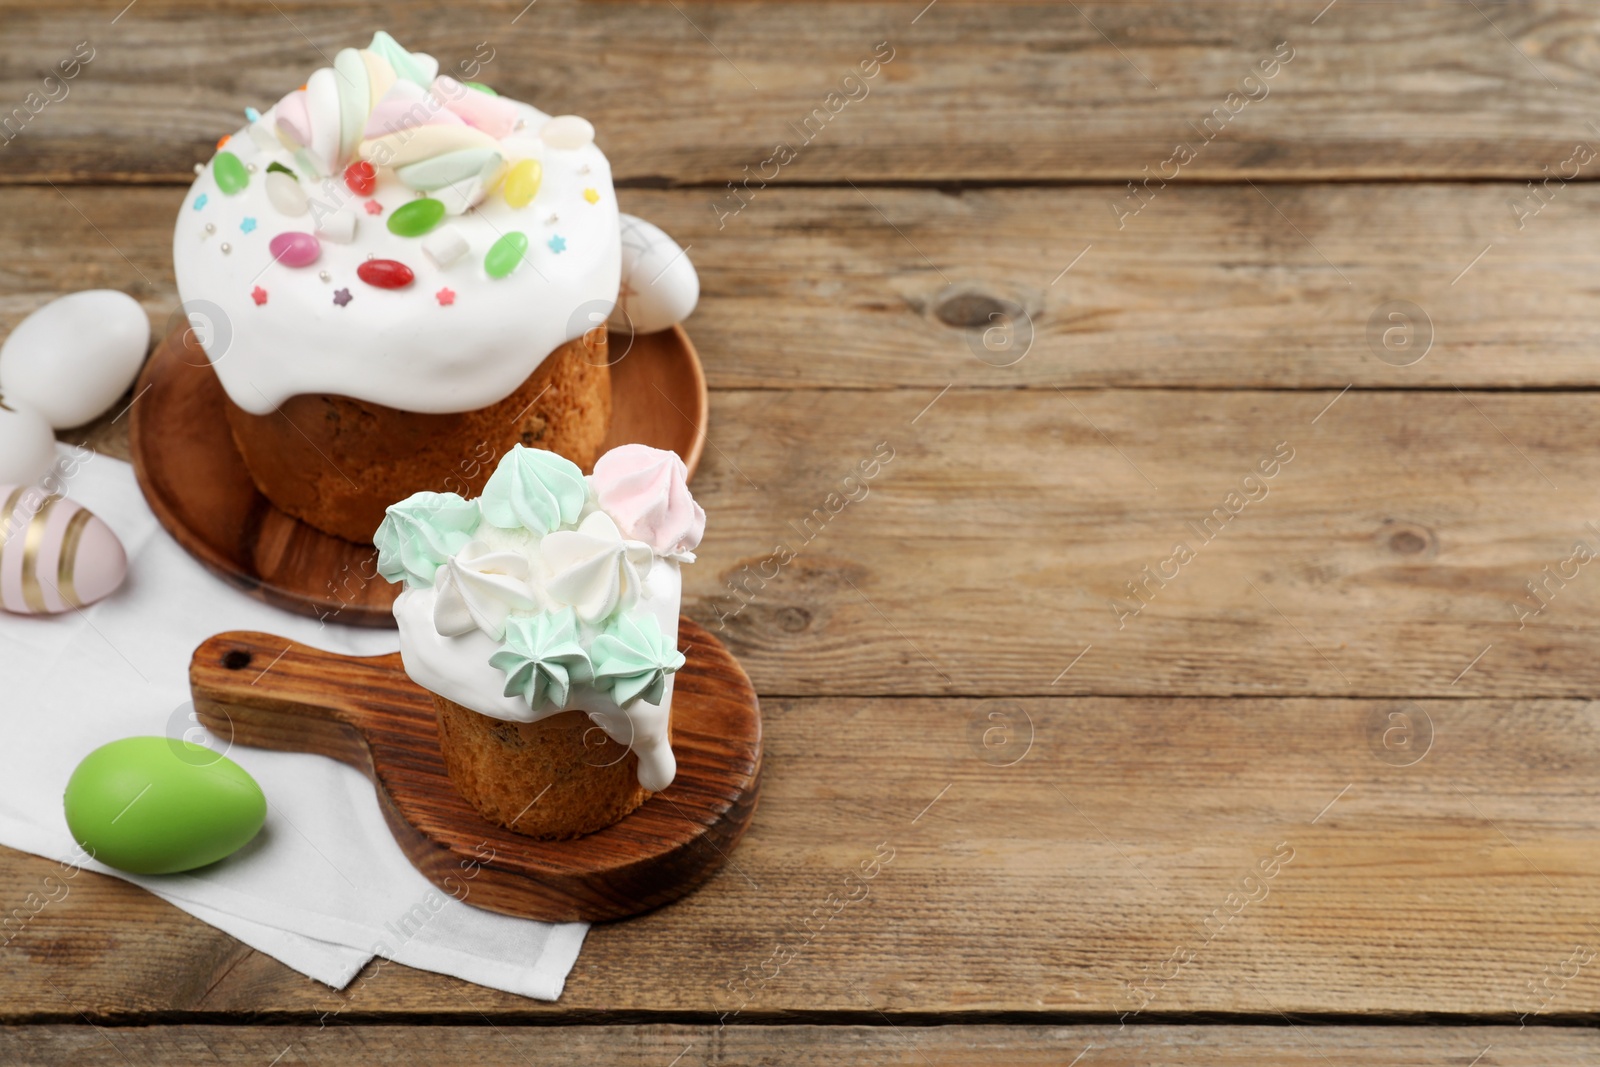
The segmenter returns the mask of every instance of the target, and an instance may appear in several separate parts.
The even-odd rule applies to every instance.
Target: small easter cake
[[[527,835],[551,839],[576,837],[612,825],[672,782],[677,768],[670,743],[673,676],[686,662],[677,645],[682,563],[691,562],[704,530],[705,514],[688,491],[686,465],[672,453],[633,443],[606,452],[587,479],[575,464],[551,452],[515,446],[501,458],[477,500],[450,493],[420,492],[390,507],[374,538],[381,576],[405,586],[394,605],[406,673],[434,696],[444,759],[455,788],[487,819]]]
[[[493,66],[494,50],[483,45],[448,74],[427,54],[407,51],[380,30],[366,49],[347,48],[263,114],[247,109],[248,125],[222,140],[186,195],[174,233],[174,264],[189,329],[183,343],[203,348],[223,387],[232,435],[259,490],[279,508],[324,531],[361,543],[369,539],[389,503],[417,490],[478,492],[498,457],[516,444],[552,450],[587,470],[600,453],[611,415],[607,317],[642,332],[667,328],[691,312],[699,293],[693,269],[656,228],[618,213],[609,166],[587,121],[572,115],[555,117],[500,95],[474,79]],[[653,236],[651,256],[628,246],[637,232]]]

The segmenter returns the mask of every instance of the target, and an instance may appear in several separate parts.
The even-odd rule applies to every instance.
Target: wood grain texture
[[[1558,2],[1370,5],[1346,1],[1317,17],[1326,0],[1213,4],[1043,4],[874,2],[818,6],[788,3],[543,3],[522,15],[523,0],[475,5],[469,18],[428,3],[226,3],[219,0],[143,0],[122,18],[83,1],[42,7],[10,0],[0,10],[0,97],[7,109],[24,104],[52,66],[87,37],[96,49],[93,60],[30,119],[6,147],[0,181],[185,181],[219,136],[237,129],[245,106],[268,107],[342,47],[364,45],[379,25],[452,67],[486,43],[495,53],[479,75],[508,95],[593,119],[619,178],[723,186],[760,167],[781,140],[799,152],[778,178],[788,182],[1129,180],[1155,169],[1219,107],[1235,112],[1183,173],[1192,178],[1538,177],[1567,157],[1574,142],[1591,140],[1600,15],[1584,5]],[[1240,83],[1286,42],[1295,56],[1243,106]],[[870,81],[845,83],[884,41],[894,56]]]
[[[159,1013],[337,1013],[337,1023],[416,1013],[460,1019],[630,1021],[629,1012],[693,1012],[735,1023],[852,1012],[864,1024],[991,1013],[1111,1024],[1146,1001],[1129,1026],[1188,1012],[1249,1012],[1277,1025],[1281,1012],[1381,1018],[1432,1013],[1536,1024],[1600,1018],[1595,963],[1571,962],[1575,950],[1593,954],[1599,888],[1600,704],[1586,701],[1381,701],[1154,698],[981,700],[763,699],[765,754],[762,809],[731,863],[695,895],[638,919],[593,929],[558,1004],[537,1003],[397,966],[373,966],[344,993],[334,993],[257,954],[229,952],[226,938],[131,886],[87,875],[15,933],[0,975],[0,1003],[7,1019],[130,1021]],[[16,907],[55,865],[11,854],[0,867],[0,901]],[[1285,856],[1269,879],[1262,862]]]
[[[719,394],[720,425],[694,489],[712,518],[696,567],[685,569],[685,611],[724,638],[764,694],[1101,694],[1590,695],[1597,687],[1592,643],[1600,584],[1575,548],[1600,555],[1600,515],[1582,488],[1600,477],[1593,394],[1400,392],[952,391],[948,393],[769,392]],[[885,446],[895,455],[870,481],[860,471]],[[1264,478],[1259,466],[1279,452],[1293,457]]]
[[[373,782],[386,822],[409,861],[446,894],[493,911],[547,922],[604,921],[633,916],[677,899],[705,882],[727,860],[746,830],[759,798],[761,731],[758,701],[748,679],[723,646],[693,623],[683,619],[678,638],[688,662],[675,678],[671,737],[678,773],[670,785],[618,823],[570,841],[538,841],[484,820],[452,784],[439,749],[438,721],[432,697],[407,677],[398,653],[370,658],[343,657],[259,633],[220,633],[198,646],[190,663],[190,682],[199,721],[217,736],[238,744],[323,755],[354,766]]]
[[[789,1064],[799,1067],[852,1067],[864,1063],[910,1067],[982,1067],[999,1062],[1025,1067],[1063,1067],[1076,1055],[1099,1067],[1409,1067],[1416,1064],[1467,1065],[1473,1056],[1492,1050],[1481,1062],[1507,1067],[1577,1067],[1593,1063],[1600,1041],[1588,1030],[1561,1028],[1470,1027],[1198,1026],[1138,1026],[1119,1031],[1115,1026],[770,1026],[727,1029],[690,1025],[573,1026],[526,1028],[503,1024],[494,1026],[345,1026],[326,1029],[298,1026],[155,1026],[136,1029],[72,1027],[0,1028],[0,1057],[16,1067],[67,1065],[121,1067],[127,1063],[267,1063],[281,1054],[283,1063],[361,1062],[423,1067],[467,1058],[483,1067],[606,1063],[618,1067]]]
[[[703,280],[700,306],[688,324],[712,388],[1018,388],[1081,387],[1310,388],[1593,387],[1600,384],[1600,307],[1591,296],[1588,265],[1600,236],[1600,186],[1566,186],[1519,229],[1507,201],[1530,196],[1519,183],[1477,185],[1170,186],[1118,230],[1114,190],[1094,188],[967,190],[769,190],[720,230],[701,190],[623,190],[622,207],[662,225],[688,247]],[[143,301],[159,337],[171,332],[178,302],[171,272],[172,227],[181,199],[176,189],[0,189],[0,331],[60,293],[96,285],[124,289]],[[1410,343],[1432,346],[1420,360],[1382,345],[1383,332],[1397,325],[1378,310],[1394,300],[1416,304]]]

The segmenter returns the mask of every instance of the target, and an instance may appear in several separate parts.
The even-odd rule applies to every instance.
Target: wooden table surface
[[[334,993],[121,881],[90,876],[26,925],[0,956],[0,1062],[501,1063],[1581,1064],[1600,1057],[1600,656],[1595,656],[1600,583],[1600,368],[1600,7],[1582,3],[957,3],[561,2],[487,4],[77,0],[0,6],[0,102],[10,109],[85,38],[95,57],[0,153],[0,329],[60,292],[105,285],[135,294],[159,328],[176,308],[169,234],[191,172],[219,135],[377,26],[445,58],[493,47],[483,78],[508,94],[593,119],[628,209],[689,245],[704,285],[692,328],[713,388],[710,442],[694,488],[712,518],[698,564],[686,572],[685,612],[722,635],[761,692],[768,730],[765,796],[736,862],[693,897],[640,919],[593,929],[559,1003],[532,1002],[390,963]],[[53,865],[1,852],[0,903],[19,907]],[[863,898],[834,908],[845,873],[890,854]],[[118,425],[82,434],[112,454],[126,449]],[[891,456],[865,485],[843,480],[873,456]]]

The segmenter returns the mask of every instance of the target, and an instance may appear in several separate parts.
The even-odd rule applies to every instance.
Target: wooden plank
[[[703,191],[624,190],[622,206],[662,225],[689,247],[703,279],[703,300],[689,324],[713,387],[929,388],[978,387],[1420,388],[1600,386],[1600,311],[1588,284],[1600,234],[1600,186],[1569,186],[1519,229],[1507,201],[1524,193],[1520,184],[1478,185],[1172,186],[1118,230],[1107,188],[970,191],[956,195],[924,190],[788,190],[772,192],[719,232]],[[171,271],[172,228],[181,199],[176,189],[0,189],[0,330],[60,292],[94,286],[123,288],[143,301],[159,331],[169,323],[177,303]]]
[[[28,109],[8,147],[0,181],[183,181],[219,136],[238,128],[245,106],[265,109],[341,47],[363,45],[377,26],[440,57],[446,66],[494,50],[480,77],[553,113],[578,112],[594,120],[618,175],[629,180],[703,183],[720,188],[750,172],[782,182],[1128,180],[1157,169],[1184,142],[1197,154],[1180,172],[1188,178],[1540,177],[1569,157],[1573,142],[1591,141],[1597,73],[1585,59],[1600,38],[1600,14],[1578,2],[1370,5],[1299,0],[1262,4],[1086,4],[876,2],[835,5],[823,18],[808,4],[543,3],[525,14],[522,0],[480,5],[469,19],[434,8],[350,2],[260,4],[197,0],[144,0],[120,17],[85,1],[40,7],[10,0],[0,10],[0,101]],[[43,81],[86,38],[94,56],[69,82]],[[876,51],[890,60],[867,80],[859,76]],[[779,142],[795,151],[790,163],[769,163]],[[1292,56],[1263,81],[1260,64]]]
[[[762,693],[1016,693],[1590,696],[1599,684],[1591,642],[1600,593],[1584,562],[1600,552],[1600,515],[1579,488],[1600,479],[1600,444],[1589,394],[1118,392],[933,391],[898,394],[796,391],[719,394],[697,492],[712,517],[699,565],[685,572],[686,611],[727,641]]]
[[[1128,1028],[1075,1026],[778,1026],[729,1028],[689,1025],[562,1026],[533,1029],[513,1026],[343,1026],[320,1030],[306,1027],[187,1025],[129,1029],[100,1027],[0,1028],[0,1057],[17,1067],[59,1064],[123,1066],[128,1063],[266,1063],[283,1054],[282,1062],[369,1062],[426,1067],[467,1058],[483,1067],[603,1063],[626,1067],[652,1067],[781,1063],[807,1067],[882,1064],[986,1067],[993,1063],[1060,1067],[1082,1051],[1084,1064],[1099,1067],[1165,1067],[1169,1065],[1278,1065],[1289,1067],[1391,1067],[1419,1064],[1468,1064],[1472,1056],[1492,1049],[1492,1064],[1508,1067],[1576,1067],[1593,1063],[1600,1041],[1590,1030],[1512,1027],[1144,1026]]]
[[[175,1011],[194,1021],[238,1013],[330,1013],[337,1024],[418,1013],[475,1024],[478,1016],[632,1022],[637,1012],[701,1012],[703,1021],[816,1021],[814,1013],[853,1013],[857,1022],[1003,1013],[1007,1022],[1180,1022],[1176,1012],[1248,1012],[1276,1025],[1282,1012],[1381,1018],[1467,1016],[1536,1024],[1594,1018],[1600,1007],[1594,916],[1599,897],[1600,704],[1586,701],[1414,701],[1109,698],[1000,701],[844,698],[820,700],[765,699],[768,762],[761,808],[731,864],[694,896],[645,917],[593,929],[559,1004],[536,1003],[393,965],[374,967],[342,994],[330,991],[261,956],[227,951],[227,939],[131,886],[86,874],[14,932],[0,980],[4,1021],[128,1023]],[[55,865],[10,853],[0,864],[0,902],[17,907]]]

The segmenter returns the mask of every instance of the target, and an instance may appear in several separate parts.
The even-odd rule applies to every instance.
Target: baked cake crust
[[[481,409],[453,414],[428,414],[404,411],[340,396],[296,396],[270,415],[253,415],[227,400],[226,411],[232,435],[258,489],[279,509],[323,531],[357,543],[369,543],[388,505],[417,491],[454,492],[468,497],[478,495],[500,456],[516,444],[552,450],[589,471],[599,455],[609,426],[612,407],[606,341],[600,329],[556,349],[517,390],[500,402]]]

